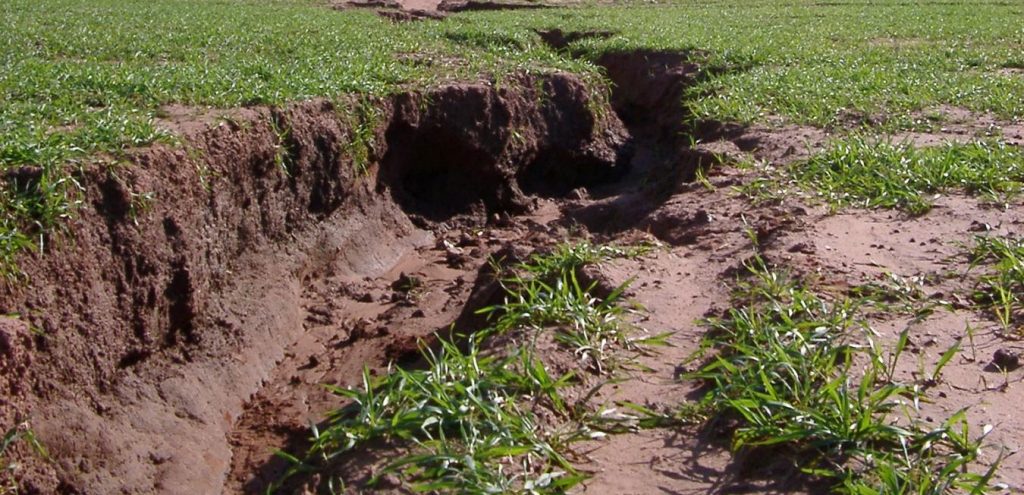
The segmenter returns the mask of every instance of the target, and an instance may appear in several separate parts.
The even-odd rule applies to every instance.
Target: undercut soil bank
[[[135,493],[216,493],[223,486],[233,458],[229,435],[246,404],[286,356],[285,351],[309,330],[308,293],[328,278],[362,279],[384,276],[419,247],[431,245],[448,222],[478,224],[533,209],[533,199],[522,191],[543,183],[561,191],[618,174],[627,135],[612,111],[594,112],[609,107],[601,92],[571,75],[559,74],[509,80],[499,89],[488,83],[454,85],[377,100],[310,101],[276,109],[244,109],[205,125],[185,125],[180,146],[155,146],[130,153],[126,164],[86,166],[78,178],[84,189],[76,217],[47,253],[21,262],[28,281],[3,288],[3,313],[21,315],[3,320],[2,384],[5,398],[0,413],[4,425],[27,419],[51,455],[51,463],[29,461],[23,476],[26,492]],[[388,340],[402,342],[402,330]]]

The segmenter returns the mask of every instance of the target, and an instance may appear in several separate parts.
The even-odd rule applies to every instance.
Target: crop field
[[[6,0],[0,7],[0,426],[0,493],[740,493],[940,494],[1021,493],[1024,384],[1024,4],[1016,1],[616,0]]]

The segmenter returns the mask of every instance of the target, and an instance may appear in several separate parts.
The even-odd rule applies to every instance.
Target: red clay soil
[[[168,125],[181,132],[185,144],[136,150],[128,167],[88,166],[78,179],[86,189],[77,216],[44,255],[22,260],[29,282],[0,290],[0,312],[21,317],[0,319],[0,425],[28,420],[53,458],[46,463],[19,446],[22,486],[29,493],[260,493],[283,472],[274,449],[301,452],[311,424],[340,403],[319,384],[355,385],[363,365],[378,371],[413,358],[417,339],[448,328],[471,329],[480,324],[473,310],[493,301],[495,289],[482,275],[488,254],[527,253],[573,237],[623,243],[652,238],[665,246],[638,260],[620,260],[598,268],[612,284],[636,276],[632,295],[648,309],[637,323],[655,334],[671,330],[673,347],[640,359],[645,369],[606,389],[595,401],[627,400],[665,409],[687,400],[694,388],[675,379],[704,331],[695,320],[727,308],[728,285],[753,251],[745,230],[754,229],[767,259],[837,294],[890,273],[921,278],[930,297],[953,300],[970,288],[970,278],[947,276],[967,271],[961,245],[986,224],[998,233],[1019,233],[1023,215],[958,196],[942,198],[930,213],[913,219],[892,212],[861,211],[832,215],[812,202],[793,197],[773,206],[753,205],[732,190],[753,172],[712,168],[709,188],[693,182],[696,169],[748,153],[777,165],[801,157],[828,137],[813,129],[719,128],[712,134],[722,139],[690,150],[679,134],[681,90],[700,73],[680,55],[643,53],[603,59],[615,89],[611,102],[590,100],[604,93],[569,75],[523,76],[497,89],[488,83],[460,84],[370,102],[372,113],[358,110],[359,103],[304,102],[281,109],[243,108],[222,119],[197,110],[168,109]],[[594,475],[581,490],[593,493],[717,493],[812,492],[786,463],[732,457],[720,435],[684,428],[616,435],[578,448],[584,469]],[[1013,414],[1021,398],[1020,370],[1004,375],[987,371],[995,349],[1019,350],[986,314],[963,304],[913,324],[913,350],[927,369],[969,323],[976,329],[974,348],[950,364],[926,414],[938,421],[960,405],[972,404],[972,422],[996,425],[992,440],[1015,452],[1024,426]],[[1005,460],[998,479],[1017,491],[1024,487],[1024,463],[1013,455]],[[883,337],[893,339],[908,319],[880,312],[871,319]],[[377,115],[371,142],[358,142],[352,128],[365,113]],[[353,163],[351,150],[366,145],[370,155],[365,163]],[[916,361],[902,372],[916,373]]]
[[[311,295],[327,280],[382,277],[418,246],[433,245],[433,234],[424,228],[459,214],[479,223],[492,214],[527,211],[533,202],[521,190],[536,180],[550,181],[561,189],[575,187],[567,182],[614,173],[625,134],[617,120],[593,114],[590,89],[571,75],[552,75],[539,78],[523,77],[498,89],[484,83],[447,86],[428,93],[408,93],[374,103],[379,122],[365,174],[347,153],[354,138],[348,123],[356,110],[316,100],[278,110],[248,109],[215,124],[187,130],[182,147],[158,146],[131,153],[131,167],[90,166],[78,178],[85,188],[82,206],[63,237],[43,255],[21,261],[29,282],[2,289],[2,313],[22,315],[3,322],[1,424],[27,419],[49,451],[53,462],[28,461],[22,473],[26,493],[214,493],[222,490],[232,460],[229,435],[244,406],[286,356],[286,349],[305,334],[312,321],[331,322],[331,308],[310,307]]]
[[[920,379],[920,369],[933,369],[941,354],[973,327],[973,342],[946,368],[920,418],[937,423],[968,404],[973,431],[994,425],[983,459],[992,462],[1002,449],[1006,456],[996,481],[1017,492],[1024,488],[1024,465],[1016,454],[1024,426],[1015,416],[1023,370],[1004,374],[993,368],[994,354],[1020,352],[1020,343],[1007,337],[989,315],[965,301],[973,287],[963,247],[976,233],[1015,234],[1024,218],[1016,209],[1000,209],[960,195],[939,198],[931,213],[913,218],[895,212],[854,210],[836,215],[812,201],[794,197],[775,205],[752,205],[732,189],[753,178],[751,172],[712,167],[708,187],[693,182],[694,170],[747,155],[779,166],[805,157],[828,141],[826,131],[801,127],[763,128],[713,127],[706,135],[719,139],[689,150],[677,136],[683,110],[672,104],[698,72],[685,58],[655,52],[604,59],[615,90],[611,100],[631,135],[631,143],[619,148],[629,159],[627,176],[610,173],[587,185],[574,173],[525,174],[518,182],[522,190],[550,196],[536,199],[518,216],[493,215],[487,224],[460,222],[432,223],[436,241],[409,253],[384,274],[358,279],[333,273],[310,287],[305,297],[307,332],[287,350],[285,359],[248,406],[232,433],[233,467],[225,489],[230,492],[257,493],[280,476],[285,465],[271,454],[275,448],[301,453],[311,423],[342,403],[316,384],[359,385],[357,362],[369,363],[375,372],[384,372],[387,362],[408,360],[415,336],[425,336],[452,323],[462,329],[473,329],[472,311],[494,300],[480,268],[488,254],[540,250],[567,239],[591,238],[597,242],[628,243],[647,238],[664,246],[642,259],[616,261],[598,267],[599,277],[613,286],[635,276],[631,295],[647,309],[636,322],[652,334],[672,331],[671,348],[641,358],[635,372],[620,371],[623,382],[606,388],[593,402],[610,406],[624,399],[666,411],[693,397],[697,387],[677,380],[704,331],[698,320],[728,307],[730,285],[754,251],[747,231],[756,232],[762,255],[771,263],[812,284],[816,290],[840,297],[861,284],[885,282],[891,274],[921,283],[921,289],[930,299],[952,301],[951,309],[939,309],[920,322],[898,312],[880,311],[868,315],[882,342],[892,342],[903,328],[911,328],[910,358],[899,371],[906,380]],[[592,476],[579,491],[591,493],[820,493],[784,459],[767,460],[732,456],[722,432],[677,427],[614,436],[577,447],[574,456]],[[354,491],[387,453],[367,451],[351,471]],[[387,494],[408,492],[398,481],[385,480]],[[416,279],[414,294],[402,289]]]

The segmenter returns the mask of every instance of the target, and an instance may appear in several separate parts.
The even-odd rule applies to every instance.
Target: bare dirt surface
[[[927,131],[898,133],[892,138],[896,141],[906,141],[916,146],[932,146],[950,142],[965,142],[979,139],[998,137],[1010,144],[1018,146],[1024,145],[1024,123],[1017,121],[1004,121],[991,114],[978,114],[965,109],[944,105],[926,112],[919,112],[916,120],[924,127],[931,128]]]
[[[645,307],[635,322],[653,335],[671,331],[670,346],[637,358],[640,365],[614,372],[624,381],[605,387],[593,401],[610,406],[624,400],[666,411],[694,397],[695,387],[678,379],[705,330],[697,321],[728,308],[730,284],[754,250],[748,232],[755,232],[763,257],[833,295],[895,275],[920,282],[927,299],[949,302],[922,320],[882,310],[869,319],[884,341],[911,325],[912,350],[925,370],[971,326],[973,339],[947,368],[924,412],[938,420],[969,404],[972,424],[995,426],[990,442],[1007,450],[998,480],[1017,492],[1024,489],[1024,464],[1017,452],[1024,425],[1015,412],[1021,402],[1021,369],[1002,374],[991,365],[996,352],[1019,352],[1023,346],[998,332],[998,323],[963,300],[971,287],[964,247],[976,233],[1019,234],[1024,217],[1019,208],[997,209],[961,195],[940,198],[932,211],[917,218],[883,210],[836,213],[796,196],[772,205],[753,205],[734,190],[756,173],[728,165],[749,155],[779,165],[806,157],[829,138],[824,130],[791,126],[774,128],[713,125],[695,131],[705,142],[692,149],[682,127],[681,92],[701,73],[684,55],[652,52],[614,55],[600,60],[615,87],[609,103],[572,75],[525,77],[498,90],[486,83],[453,85],[373,102],[373,137],[360,142],[347,115],[358,112],[319,101],[212,117],[188,108],[168,108],[165,125],[183,134],[185,145],[137,150],[132,168],[89,167],[80,178],[87,189],[81,213],[53,253],[24,261],[32,285],[5,287],[1,312],[20,316],[0,319],[0,417],[6,425],[27,418],[51,453],[52,463],[27,458],[23,485],[28,493],[262,493],[287,467],[273,451],[302,452],[312,424],[342,403],[320,385],[356,386],[364,366],[376,373],[416,359],[419,339],[450,330],[471,330],[481,323],[474,311],[501,296],[485,275],[487,258],[497,253],[527,253],[573,239],[622,244],[656,240],[659,247],[645,256],[600,265],[601,278],[615,285],[635,276],[630,296]],[[685,426],[614,435],[576,447],[581,469],[593,475],[579,491],[590,493],[815,493],[785,460],[734,458],[722,433]],[[694,182],[697,170],[707,168],[707,182]],[[922,368],[909,363],[901,372],[911,376]],[[366,150],[366,162],[355,162],[356,148]],[[368,452],[363,471],[378,462]],[[1001,124],[1003,135],[1019,131]]]
[[[930,280],[922,285],[930,300],[955,299],[970,291],[969,283],[961,279],[968,269],[962,246],[985,224],[1001,235],[1019,231],[1024,214],[981,206],[974,198],[946,197],[929,214],[913,219],[889,212],[853,211],[831,216],[825,209],[790,200],[772,210],[756,210],[728,188],[743,177],[727,171],[710,179],[715,191],[693,185],[669,199],[652,217],[674,216],[676,225],[692,225],[692,211],[703,211],[707,224],[690,228],[691,235],[651,230],[669,246],[638,261],[616,261],[608,271],[614,283],[635,275],[636,298],[647,310],[642,325],[653,334],[672,330],[672,347],[640,362],[654,371],[639,373],[617,386],[604,399],[610,404],[626,401],[643,404],[655,410],[670,410],[697,389],[677,381],[681,364],[695,351],[704,329],[696,322],[703,317],[720,314],[729,299],[727,286],[733,282],[741,263],[755,252],[743,229],[750,227],[760,233],[762,255],[775,264],[813,281],[823,290],[843,294],[858,285],[886,280],[890,273],[910,279]],[[944,372],[944,380],[932,393],[936,401],[924,407],[924,416],[938,422],[967,405],[975,432],[985,425],[995,426],[985,458],[992,462],[1003,447],[1008,455],[1019,451],[1021,424],[1015,409],[1022,398],[1020,369],[1005,375],[992,367],[993,354],[1000,348],[1018,353],[1023,346],[1000,335],[1000,326],[985,315],[970,309],[938,310],[922,321],[882,312],[872,313],[869,322],[890,343],[909,324],[914,356],[901,370],[906,380],[920,378],[920,371],[933,369],[941,354],[958,340],[966,337],[967,324],[974,328],[974,339]],[[816,492],[802,485],[792,466],[755,459],[733,458],[728,451],[728,439],[709,432],[683,428],[669,431],[644,431],[636,435],[610,436],[606,441],[594,444],[588,453],[595,476],[586,483],[585,493],[771,493]],[[999,477],[1014,492],[1021,490],[1024,477],[1020,455],[1011,455],[1003,461]]]

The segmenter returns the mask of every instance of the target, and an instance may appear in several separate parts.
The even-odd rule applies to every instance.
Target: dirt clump
[[[991,364],[997,369],[1003,371],[1011,371],[1015,370],[1021,366],[1019,353],[1002,348],[996,350],[993,356]]]
[[[399,9],[403,6],[398,0],[360,0],[358,1],[351,1],[344,4],[338,4],[333,7],[337,10],[343,10],[347,8],[376,8]]]
[[[547,45],[556,50],[565,50],[571,44],[581,40],[597,38],[598,39],[605,39],[615,35],[613,31],[598,30],[588,31],[565,31],[556,28],[548,30],[538,30],[537,33]]]
[[[445,18],[444,14],[429,10],[392,10],[385,9],[377,11],[378,15],[395,22],[406,22],[424,20],[439,20]]]
[[[27,372],[32,363],[32,359],[35,346],[32,334],[27,324],[20,320],[8,317],[0,317],[0,378],[0,390],[5,401],[13,401],[20,397],[26,392],[24,383],[21,379]]]

